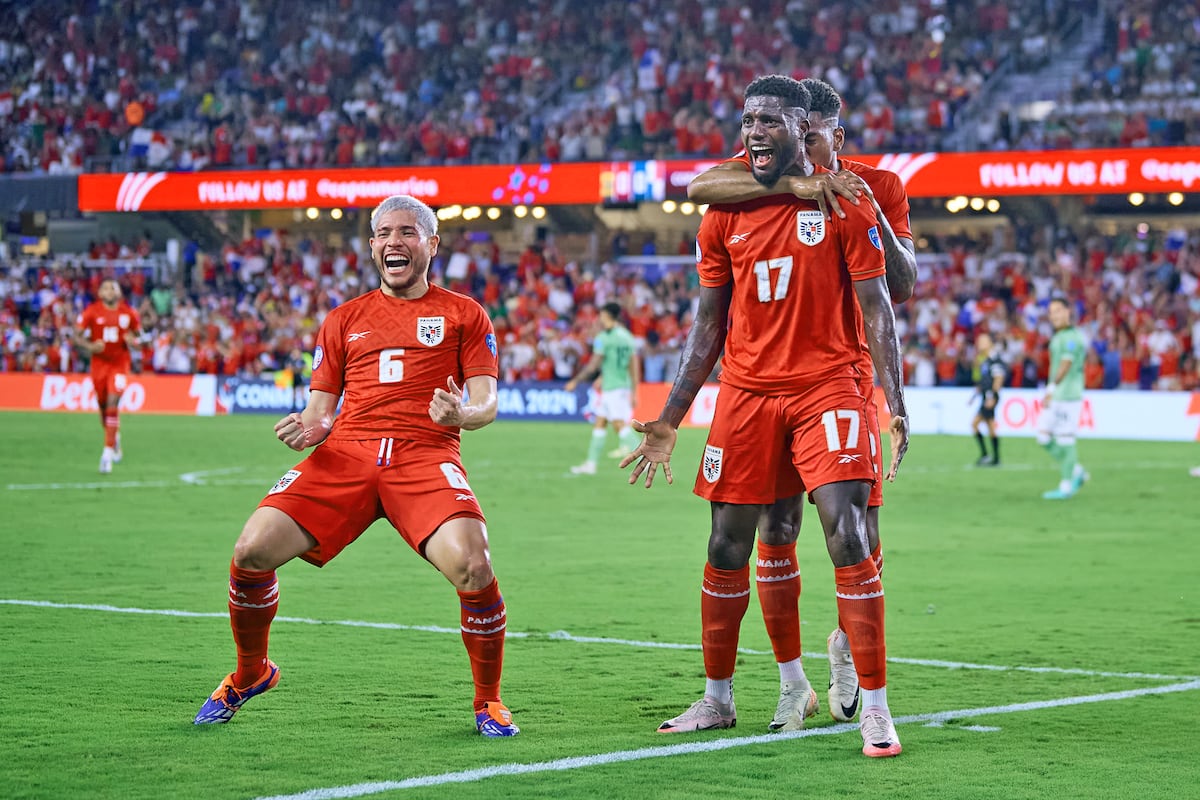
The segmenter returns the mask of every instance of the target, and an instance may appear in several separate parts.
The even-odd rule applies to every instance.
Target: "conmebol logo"
[[[903,153],[897,154],[888,154],[882,157],[876,168],[895,172],[900,177],[902,184],[907,185],[916,173],[937,159],[937,153],[928,152],[920,154]]]
[[[167,177],[167,172],[157,172],[155,173],[127,173],[121,184],[115,204],[118,211],[139,211],[148,193]]]

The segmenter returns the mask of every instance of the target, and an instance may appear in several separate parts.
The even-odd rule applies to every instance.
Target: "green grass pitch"
[[[298,458],[272,437],[273,417],[124,417],[125,461],[106,477],[96,474],[102,432],[96,415],[4,413],[0,468],[0,526],[6,558],[0,586],[0,796],[7,798],[701,798],[1177,798],[1195,795],[1200,769],[1193,747],[1200,703],[1200,482],[1186,471],[1200,462],[1200,445],[1082,440],[1079,450],[1093,480],[1069,503],[1040,500],[1058,478],[1050,459],[1029,439],[1005,440],[1001,469],[975,469],[975,443],[964,437],[916,437],[883,511],[890,699],[905,750],[897,759],[864,759],[856,727],[836,726],[825,711],[800,735],[767,736],[779,681],[755,600],[744,622],[736,684],[737,728],[691,736],[658,736],[656,726],[697,699],[704,685],[699,639],[699,585],[708,530],[708,505],[690,493],[704,437],[700,430],[681,433],[674,486],[630,487],[612,460],[593,478],[566,475],[585,453],[589,431],[581,424],[500,423],[464,436],[464,463],[488,517],[493,559],[510,612],[504,696],[523,732],[513,741],[484,741],[472,731],[468,662],[457,634],[458,608],[452,587],[381,523],[322,571],[297,561],[280,569],[281,603],[270,646],[283,674],[279,687],[249,703],[229,725],[195,728],[191,717],[234,660],[225,608],[227,566],[242,523],[266,490]],[[824,702],[824,640],[834,622],[832,570],[811,511],[801,534],[805,665]]]

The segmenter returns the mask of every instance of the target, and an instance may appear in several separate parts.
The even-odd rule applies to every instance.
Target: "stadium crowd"
[[[0,4],[0,164],[5,172],[65,173],[151,167],[181,170],[578,160],[725,154],[735,138],[738,92],[754,74],[779,71],[826,78],[846,99],[850,151],[942,150],[956,113],[1005,59],[1029,71],[1041,66],[1079,14],[1104,14],[1108,34],[1061,111],[1028,130],[997,130],[993,146],[1071,147],[1081,144],[1195,142],[1200,135],[1194,89],[1200,24],[1188,5],[1161,0],[1060,2],[1056,0],[851,0],[835,4],[804,0],[653,0],[571,3],[566,0],[460,0],[456,2],[349,0],[190,0],[166,6],[146,0],[65,0],[59,3]],[[1028,31],[1038,31],[1036,52],[1028,49]]]
[[[1035,386],[1047,379],[1049,326],[1044,312],[1052,294],[1072,298],[1080,325],[1090,342],[1086,375],[1089,388],[1200,389],[1200,231],[1151,232],[1134,228],[1109,237],[1094,230],[1054,229],[1020,223],[998,227],[991,237],[933,236],[920,243],[920,273],[913,299],[898,308],[898,329],[905,346],[907,381],[910,385],[972,385],[978,358],[974,337],[987,330],[1001,343],[1011,386]],[[377,285],[370,263],[352,247],[274,232],[242,242],[228,242],[220,253],[193,252],[195,281],[157,284],[148,270],[87,269],[70,259],[40,264],[11,264],[0,280],[0,369],[10,371],[78,371],[86,367],[70,340],[74,319],[106,275],[116,274],[131,305],[140,311],[146,333],[136,368],[142,371],[250,375],[291,367],[312,347],[315,332],[330,308]],[[502,379],[567,380],[587,357],[600,306],[613,299],[623,305],[626,325],[642,345],[645,381],[670,381],[692,318],[696,296],[695,271],[675,267],[650,271],[610,258],[594,263],[562,258],[552,238],[528,246],[517,258],[503,258],[494,239],[451,233],[433,269],[434,281],[479,298],[493,319],[501,345]],[[619,245],[639,252],[664,252],[650,235]],[[685,239],[674,252],[691,251]]]

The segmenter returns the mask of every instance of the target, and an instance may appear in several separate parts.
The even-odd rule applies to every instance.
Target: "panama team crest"
[[[821,211],[817,210],[797,211],[796,217],[797,221],[797,234],[799,241],[808,246],[814,246],[824,240],[825,232],[825,218]]]
[[[296,479],[300,477],[302,473],[294,468],[286,472],[275,484],[268,492],[269,495],[277,494],[286,490]]]
[[[420,342],[429,348],[435,346],[443,342],[445,330],[445,319],[443,315],[436,317],[418,317],[417,324],[417,337]]]
[[[723,459],[723,448],[713,446],[706,444],[702,462],[702,473],[706,481],[710,483],[715,483],[721,475]]]

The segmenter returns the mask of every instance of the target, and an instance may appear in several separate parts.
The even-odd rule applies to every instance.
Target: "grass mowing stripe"
[[[1039,667],[981,664],[929,659],[919,659],[889,656],[887,662],[952,670],[976,670],[1002,672],[1020,672],[1145,680],[1191,681],[1200,677],[1149,673],[1100,671],[1077,668]],[[84,610],[117,613],[194,618],[228,618],[227,612],[197,612],[182,610],[121,607],[105,604],[87,604],[15,599],[0,599],[0,605],[12,605],[56,609]],[[576,636],[566,631],[557,631],[541,634],[513,631],[506,631],[506,638],[534,638],[588,644],[612,644],[643,648],[690,650],[701,650],[700,644],[693,644],[647,641],[602,637]],[[459,635],[461,629],[436,626],[350,620],[321,620],[309,618],[279,616],[273,621],[314,625],[327,625],[387,630],[412,631]],[[739,652],[752,655],[770,655],[772,651],[762,651],[739,647]],[[828,658],[825,652],[803,653],[808,658]]]
[[[711,752],[752,745],[765,744],[814,736],[837,735],[858,729],[855,723],[844,723],[831,726],[795,731],[672,745],[564,758],[551,761],[524,764],[516,763],[411,778],[399,781],[387,781],[314,789],[295,794],[261,797],[256,800],[329,800],[360,797],[391,791],[480,781],[495,777],[572,770],[617,763]],[[997,706],[900,716],[893,719],[896,724],[924,723],[938,725],[951,720],[1131,699],[1141,696],[1200,690],[1200,679],[1171,685]],[[988,732],[985,726],[969,726],[982,732]]]

